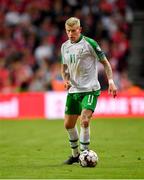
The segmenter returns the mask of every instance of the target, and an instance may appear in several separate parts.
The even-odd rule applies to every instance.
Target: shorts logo
[[[69,110],[68,109],[67,105],[65,108],[65,111]]]

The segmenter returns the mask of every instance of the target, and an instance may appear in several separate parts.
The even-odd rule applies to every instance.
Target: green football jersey
[[[71,43],[70,39],[63,43],[61,48],[62,62],[63,64],[67,64],[68,68],[68,71],[70,75],[71,88],[69,89],[69,93],[84,92],[95,91],[100,89],[100,85],[98,80],[98,76],[97,63],[105,57],[104,53],[102,52],[99,46],[96,41],[90,38],[81,35],[79,41],[75,43]]]

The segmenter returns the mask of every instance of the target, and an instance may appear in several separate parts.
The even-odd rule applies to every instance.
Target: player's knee
[[[87,113],[82,113],[81,118],[81,126],[85,128],[87,128],[89,125],[90,118],[89,115],[85,114]]]
[[[82,116],[81,121],[81,126],[85,128],[87,128],[89,125],[89,121],[88,117],[84,116]]]
[[[89,125],[89,121],[85,120],[82,120],[81,125],[82,127],[87,128]]]

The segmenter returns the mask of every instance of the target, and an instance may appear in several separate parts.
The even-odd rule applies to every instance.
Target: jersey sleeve
[[[64,55],[64,45],[62,45],[61,48],[61,64],[65,64]]]
[[[90,45],[96,54],[96,55],[100,61],[101,60],[102,60],[106,58],[105,53],[102,51],[100,47],[96,41],[90,38],[86,37],[85,38],[86,40]]]

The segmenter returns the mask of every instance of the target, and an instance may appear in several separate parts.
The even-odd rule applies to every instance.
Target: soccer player
[[[70,17],[72,18],[67,19],[65,23],[65,28],[68,38],[68,40],[62,44],[61,49],[62,61],[61,68],[61,72],[65,87],[68,91],[65,109],[65,113],[64,126],[68,133],[69,138],[70,146],[72,150],[72,155],[63,163],[67,164],[71,164],[79,162],[79,154],[78,139],[80,144],[80,151],[84,150],[89,149],[90,139],[90,120],[95,109],[98,97],[100,94],[100,85],[98,79],[97,63],[100,62],[104,67],[108,80],[109,88],[108,86],[108,91],[114,98],[117,94],[117,89],[113,80],[113,75],[112,71],[111,66],[104,53],[96,41],[92,39],[81,34],[82,29],[80,23],[80,19],[74,17]],[[80,135],[78,132],[76,123],[80,115]]]

